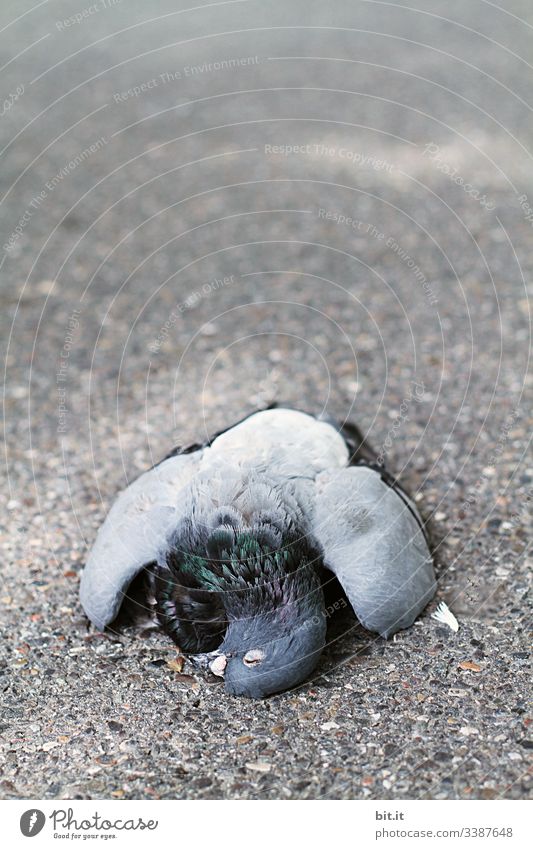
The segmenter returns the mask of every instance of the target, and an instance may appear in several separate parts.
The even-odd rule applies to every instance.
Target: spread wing
[[[317,477],[313,535],[322,548],[325,565],[334,573],[342,585],[362,626],[387,638],[400,629],[410,626],[432,597],[436,589],[432,560],[421,519],[414,504],[399,487],[391,485],[378,470],[363,466],[352,466],[338,471],[325,473]]]
[[[82,575],[80,589],[80,599],[87,616],[101,630],[116,617],[128,587],[136,575],[148,564],[156,560],[158,556],[166,547],[168,537],[175,528],[181,514],[179,506],[179,493],[189,483],[196,472],[202,455],[202,450],[171,456],[139,477],[122,492],[113,505],[99,531]]]

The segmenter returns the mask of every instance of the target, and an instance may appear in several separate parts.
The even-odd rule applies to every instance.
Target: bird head
[[[316,666],[325,644],[326,621],[323,595],[319,580],[312,566],[304,563],[296,570],[280,579],[276,578],[246,592],[239,600],[237,610],[228,603],[229,624],[224,640],[210,666],[213,673],[224,678],[226,693],[253,698],[262,698],[294,687],[308,677]]]
[[[325,644],[324,630],[313,622],[309,627],[303,626],[289,633],[263,641],[256,639],[254,648],[224,653],[212,663],[212,667],[218,665],[225,679],[225,689],[228,694],[260,699],[296,686],[308,677],[316,666]],[[324,622],[323,615],[315,617]],[[224,643],[220,650],[224,652]]]

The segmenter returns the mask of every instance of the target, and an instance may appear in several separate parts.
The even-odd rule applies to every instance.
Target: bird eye
[[[248,666],[255,666],[260,664],[264,658],[264,651],[258,649],[248,651],[244,656],[243,659],[244,664]]]

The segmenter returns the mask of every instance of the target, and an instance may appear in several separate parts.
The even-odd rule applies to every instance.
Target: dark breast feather
[[[221,593],[214,590],[207,590],[202,586],[201,582],[188,572],[180,569],[178,559],[171,553],[168,562],[168,567],[157,567],[154,574],[154,594],[157,602],[156,607],[157,617],[161,627],[184,652],[193,654],[213,651],[219,646],[223,639],[227,626],[227,619]]]

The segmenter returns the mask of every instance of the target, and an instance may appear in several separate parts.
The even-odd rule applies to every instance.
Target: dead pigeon
[[[133,580],[143,573],[146,590],[145,602],[164,631],[187,653],[225,679],[226,692],[258,699],[294,687],[312,674],[326,642],[326,614],[323,586],[334,574],[342,586],[362,626],[386,638],[411,624],[435,593],[436,585],[426,529],[414,503],[380,464],[353,424],[338,428],[334,423],[293,409],[273,408],[255,413],[204,443],[178,449],[127,487],[116,500],[98,534],[82,575],[80,597],[88,618],[101,630],[115,619]]]

